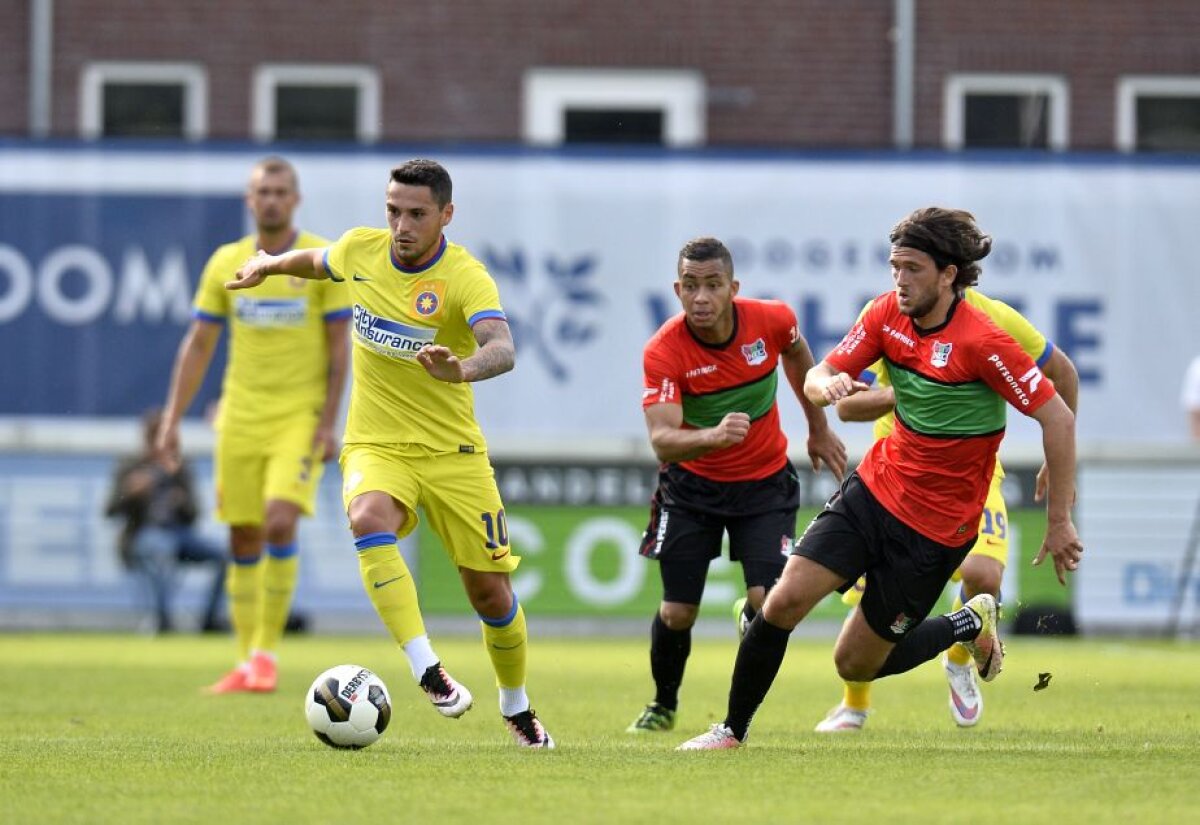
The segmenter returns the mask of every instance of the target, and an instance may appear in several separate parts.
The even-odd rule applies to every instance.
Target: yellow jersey
[[[436,256],[419,268],[404,267],[391,254],[390,230],[362,227],[350,230],[325,252],[324,265],[331,279],[344,284],[352,297],[353,385],[344,442],[348,444],[416,444],[438,452],[485,452],[486,444],[474,413],[473,390],[468,382],[453,384],[432,378],[414,357],[425,344],[445,345],[461,359],[472,355],[478,347],[471,327],[483,318],[505,319],[496,285],[484,266],[461,246],[448,243],[443,235]]]
[[[329,363],[325,322],[351,315],[346,289],[329,282],[274,276],[251,290],[231,292],[223,288],[239,267],[257,252],[257,238],[252,235],[217,248],[205,266],[193,302],[194,318],[228,325],[230,336],[228,362],[224,374],[218,428],[227,424],[242,428],[266,425],[301,411],[320,411],[325,401]],[[299,231],[289,249],[325,247],[329,243],[325,238]]]
[[[1004,302],[989,297],[973,288],[967,288],[962,296],[965,302],[983,311],[994,324],[1009,334],[1026,353],[1042,368],[1053,353],[1054,347],[1037,328],[1032,325],[1026,318]],[[895,424],[895,413],[890,411],[873,422],[873,439],[878,440],[890,434]],[[881,360],[871,365],[866,372],[865,378],[873,377],[877,386],[889,386],[891,383],[886,364]],[[998,456],[994,473],[997,478],[1004,478],[1003,470]]]

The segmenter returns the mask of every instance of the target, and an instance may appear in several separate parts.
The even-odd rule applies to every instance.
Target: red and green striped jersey
[[[1012,336],[1000,329],[980,309],[956,299],[944,324],[923,331],[898,310],[895,292],[878,297],[824,362],[855,377],[882,356],[894,386],[896,426],[889,436],[876,440],[858,467],[859,476],[879,501],[900,520],[929,538],[947,545],[960,546],[975,536],[1006,424],[1006,402],[1029,416],[1056,394],[1054,386]]]
[[[751,429],[743,442],[679,464],[689,471],[714,481],[741,481],[761,479],[780,471],[787,461],[787,440],[781,429],[776,401],[778,357],[800,336],[795,313],[783,302],[737,298],[733,302],[735,325],[729,341],[716,345],[701,342],[688,328],[683,312],[668,320],[645,345],[643,356],[644,375],[643,408],[662,403],[682,405],[684,428],[701,429],[717,425],[728,412],[744,412],[751,417]]]

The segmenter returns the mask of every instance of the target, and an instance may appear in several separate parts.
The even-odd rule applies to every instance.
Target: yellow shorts
[[[313,446],[313,438],[318,420],[318,415],[306,412],[280,421],[277,425],[252,432],[228,426],[223,426],[217,434],[214,456],[214,473],[217,495],[217,519],[232,525],[261,525],[264,521],[266,501],[279,500],[294,503],[306,515],[313,515],[317,489],[325,467]]]
[[[982,555],[996,559],[1002,566],[1007,564],[1009,544],[1009,530],[1006,505],[1001,490],[1003,477],[998,471],[993,476],[983,512],[981,516],[977,538],[968,555]],[[865,577],[861,577],[841,597],[844,604],[852,606],[859,604],[865,585]],[[952,580],[957,581],[961,579],[960,573],[956,571]]]
[[[512,572],[519,563],[519,558],[511,553],[505,514],[493,470],[485,453],[453,453],[437,452],[415,445],[384,445],[356,443],[344,445],[340,460],[343,477],[343,501],[347,511],[356,497],[367,492],[380,491],[388,493],[405,509],[406,519],[398,537],[410,534],[418,524],[417,507],[421,508],[456,566],[486,572]]]

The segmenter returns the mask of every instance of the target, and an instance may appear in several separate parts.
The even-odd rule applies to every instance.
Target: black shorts
[[[866,586],[860,605],[867,623],[880,637],[893,642],[902,638],[929,614],[940,597],[947,583],[974,544],[974,539],[958,547],[952,547],[933,541],[897,519],[872,495],[857,473],[852,473],[808,526],[793,551],[845,577],[846,583],[839,589],[842,593],[865,574]]]
[[[728,531],[731,560],[741,562],[746,587],[762,586],[769,589],[778,579],[791,552],[799,503],[799,483],[794,469],[789,462],[780,471],[761,480],[737,482],[717,482],[697,475],[670,463],[659,474],[659,485],[652,498],[650,519],[640,550],[642,555],[659,560],[664,592],[663,600],[695,605],[701,602],[710,561],[721,556],[723,535]]]

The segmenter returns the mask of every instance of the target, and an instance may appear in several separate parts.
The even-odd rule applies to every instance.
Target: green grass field
[[[0,635],[4,684],[19,690],[6,701],[0,733],[0,809],[4,823],[312,823],[769,822],[917,822],[1128,823],[1196,821],[1200,775],[1200,645],[1136,641],[1048,640],[1011,637],[1004,675],[986,689],[985,718],[976,729],[958,730],[949,719],[941,670],[934,664],[875,686],[875,712],[861,735],[819,736],[811,728],[840,696],[827,640],[795,639],[773,691],[757,717],[748,746],[736,752],[678,753],[672,748],[722,716],[735,642],[697,639],[684,685],[679,729],[663,736],[631,737],[622,731],[651,694],[645,640],[534,639],[530,695],[560,747],[554,752],[517,751],[501,726],[485,654],[477,639],[441,638],[436,646],[453,673],[476,693],[476,707],[459,721],[438,717],[412,683],[401,655],[382,637],[287,637],[282,652],[281,690],[275,695],[204,696],[197,690],[226,667],[231,643],[220,637],[149,638],[108,635]],[[380,743],[358,752],[328,750],[311,735],[302,714],[302,697],[312,677],[330,665],[351,662],[374,668],[392,689],[393,722]],[[1053,674],[1049,688],[1033,692],[1039,671]]]

